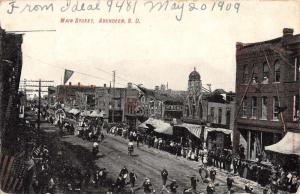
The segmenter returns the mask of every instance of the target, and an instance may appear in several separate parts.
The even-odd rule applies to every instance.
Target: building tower
[[[187,106],[188,104],[187,111],[187,117],[195,119],[202,119],[203,110],[202,105],[202,86],[201,77],[199,73],[197,72],[195,67],[194,66],[194,71],[191,72],[189,76],[188,83],[188,89]]]

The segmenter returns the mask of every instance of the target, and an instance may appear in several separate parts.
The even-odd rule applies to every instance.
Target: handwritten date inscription
[[[21,13],[28,12],[26,13],[43,12],[52,12],[56,11],[63,12],[77,12],[96,11],[105,13],[116,12],[125,12],[133,14],[136,14],[137,9],[144,9],[141,11],[150,13],[157,12],[174,12],[177,21],[181,21],[183,17],[186,12],[201,13],[199,12],[209,11],[213,12],[220,11],[238,13],[240,9],[240,4],[237,0],[232,2],[219,0],[206,2],[195,2],[194,0],[188,1],[164,0],[160,1],[154,0],[98,0],[91,1],[77,0],[65,0],[63,4],[55,4],[55,2],[49,3],[47,4],[42,2],[41,0],[39,4],[29,3],[22,4],[18,2],[22,0],[10,0],[8,4],[7,12],[8,14]]]

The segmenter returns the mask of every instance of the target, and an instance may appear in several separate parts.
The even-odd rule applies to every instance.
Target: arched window
[[[278,60],[276,60],[274,66],[274,82],[280,82],[280,61]]]
[[[249,74],[248,67],[249,66],[245,65],[243,67],[243,83],[247,83],[247,82],[249,78]]]
[[[253,67],[253,83],[257,83],[258,81],[258,68],[256,64],[253,64],[252,69]]]
[[[267,62],[264,62],[263,65],[263,80],[264,82],[268,82],[269,78],[269,68]]]

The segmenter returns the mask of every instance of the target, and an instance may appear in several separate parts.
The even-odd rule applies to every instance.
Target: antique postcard
[[[25,194],[202,194],[248,193],[257,194],[300,194],[300,1],[242,0],[0,0],[0,193]]]

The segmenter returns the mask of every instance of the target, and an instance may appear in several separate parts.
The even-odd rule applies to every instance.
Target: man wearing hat
[[[214,182],[216,177],[216,171],[214,167],[212,167],[212,169],[210,171],[210,178],[214,184]]]
[[[195,174],[190,178],[191,182],[191,186],[193,191],[196,191],[197,183],[198,182],[200,181],[197,179]]]
[[[204,179],[202,178],[207,178],[208,176],[207,170],[203,164],[200,164],[199,167],[199,174],[202,180]]]
[[[162,179],[163,187],[165,187],[167,181],[168,175],[168,171],[164,168],[161,172]]]
[[[170,190],[172,194],[176,194],[178,186],[178,185],[175,179],[173,179],[171,184],[170,185]]]
[[[215,188],[213,182],[211,182],[207,185],[207,189],[205,190],[207,190],[207,194],[213,194],[215,190]]]
[[[151,194],[152,189],[152,185],[149,178],[145,178],[145,180],[143,184],[144,189],[144,193],[147,194]]]
[[[231,193],[231,191],[233,184],[234,181],[231,175],[231,174],[228,173],[227,181],[227,185],[228,193]]]
[[[137,177],[134,171],[134,169],[132,169],[132,170],[129,174],[129,181],[131,185],[132,189],[135,185],[135,181],[137,180]]]

